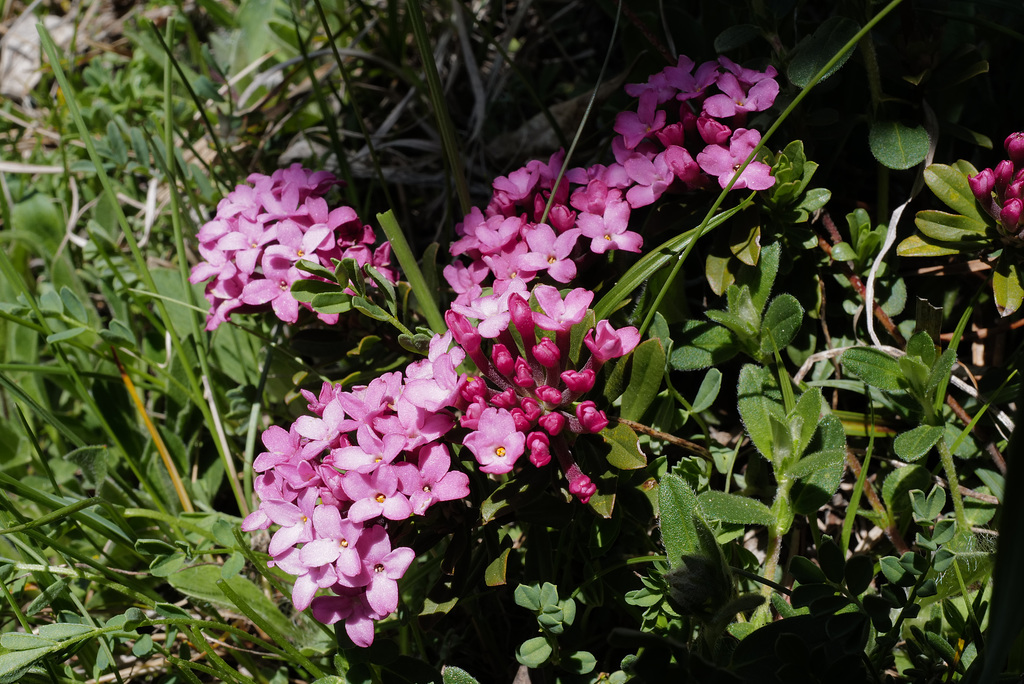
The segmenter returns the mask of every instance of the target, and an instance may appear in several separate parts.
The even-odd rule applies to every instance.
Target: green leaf
[[[539,636],[528,640],[521,645],[517,651],[516,657],[518,662],[530,668],[539,668],[547,661],[552,652],[552,648],[545,637]]]
[[[821,568],[808,558],[804,556],[796,555],[790,559],[789,571],[793,576],[801,585],[814,584],[823,584],[826,580],[825,575]]]
[[[832,247],[832,251],[831,256],[834,261],[855,261],[858,255],[850,245],[846,242],[840,242]]]
[[[10,632],[0,636],[0,646],[11,651],[19,651],[36,649],[44,647],[56,647],[56,641],[32,634],[19,632]]]
[[[48,335],[45,340],[50,344],[63,341],[74,338],[88,330],[86,327],[77,327]]]
[[[679,565],[683,555],[692,555],[698,552],[699,546],[694,518],[697,508],[697,498],[692,490],[680,476],[670,473],[662,479],[658,490],[660,515],[659,526],[669,565],[674,568]]]
[[[915,521],[924,524],[931,524],[940,517],[946,502],[946,493],[941,487],[933,486],[931,492],[926,496],[922,490],[916,489],[908,491]]]
[[[954,165],[932,164],[926,168],[923,175],[925,182],[938,199],[955,212],[985,224],[985,219],[978,207],[977,203],[968,183],[968,175],[977,175],[977,170],[967,162],[959,161]]]
[[[731,230],[729,249],[733,255],[742,263],[752,267],[757,265],[761,249],[761,225],[745,226],[741,222],[736,222]]]
[[[648,339],[635,348],[632,354],[632,366],[629,383],[622,395],[621,404],[621,416],[628,420],[639,421],[660,391],[665,369],[666,354],[660,339]]]
[[[123,166],[127,164],[128,158],[127,149],[122,135],[119,128],[114,121],[109,121],[107,125],[107,133],[106,140],[111,159],[119,166]]]
[[[934,363],[936,354],[935,345],[930,336],[927,332],[921,331],[914,334],[907,343],[906,351],[908,356],[915,357],[919,359],[924,365],[930,367]]]
[[[900,242],[897,248],[897,255],[908,257],[933,257],[950,255],[960,253],[961,249],[955,244],[937,243],[930,240],[919,235],[913,235]]]
[[[807,191],[802,201],[797,205],[796,209],[809,215],[821,208],[831,199],[831,192],[824,188],[814,188]],[[802,218],[796,222],[803,222],[807,218]]]
[[[740,415],[747,432],[756,448],[770,462],[774,462],[773,432],[771,416],[785,422],[785,415],[781,406],[766,396],[766,390],[775,389],[774,379],[768,370],[747,363],[741,370],[739,377],[737,402]]]
[[[896,469],[886,476],[882,488],[882,499],[891,513],[909,511],[911,507],[909,492],[915,489],[922,489],[929,486],[931,482],[931,477],[928,470],[918,465],[911,465]]]
[[[39,636],[48,639],[55,641],[65,641],[71,638],[94,632],[95,628],[89,625],[76,623],[52,623],[40,626],[38,630]]]
[[[352,296],[338,291],[329,291],[314,294],[310,303],[314,310],[319,313],[328,314],[339,314],[349,312],[352,308]]]
[[[638,436],[630,427],[624,424],[614,424],[607,427],[599,434],[610,449],[607,460],[610,465],[621,470],[633,470],[645,467],[647,463],[646,457],[640,449]]]
[[[561,666],[573,674],[582,675],[587,674],[594,670],[597,663],[596,659],[589,651],[579,651],[569,654],[562,659]]]
[[[813,78],[846,44],[860,29],[859,24],[845,17],[833,16],[823,22],[811,36],[801,41],[795,50],[787,72],[790,81],[800,88],[807,86]],[[853,45],[821,79],[823,81],[841,68],[853,53]]]
[[[795,471],[802,465],[808,466],[813,465],[813,469],[806,475],[802,473],[791,489],[791,505],[796,514],[813,515],[832,498],[839,487],[843,475],[844,450],[829,449],[825,451],[807,456],[800,460],[794,468]],[[822,419],[823,425],[832,422],[842,431],[841,422],[830,414]]]
[[[791,431],[797,452],[802,454],[809,445],[814,434],[817,430],[822,411],[823,399],[820,388],[812,388],[802,394],[797,401],[791,421]]]
[[[354,297],[351,301],[353,307],[365,315],[373,319],[381,321],[389,321],[393,318],[389,313],[377,305],[362,297]]]
[[[919,211],[915,219],[915,224],[924,235],[935,240],[946,242],[956,242],[978,240],[986,238],[987,228],[985,223],[973,218],[957,214],[931,210]]]
[[[927,155],[929,144],[929,135],[922,126],[910,127],[896,121],[877,121],[871,125],[869,133],[869,145],[872,153],[877,161],[888,168],[898,170],[908,169],[923,161]]]
[[[728,27],[716,36],[713,44],[715,52],[719,54],[723,54],[742,46],[762,35],[761,29],[757,26],[753,24],[736,24]]]
[[[906,462],[914,462],[924,456],[944,435],[944,427],[922,425],[901,434],[894,440],[893,447],[897,456]]]
[[[693,413],[700,413],[710,408],[717,397],[720,391],[721,386],[722,374],[717,368],[711,368],[705,375],[694,399],[691,404]]]
[[[70,317],[79,322],[84,323],[88,323],[88,316],[85,308],[77,294],[65,285],[60,289],[60,296],[64,306],[64,310]]]
[[[755,309],[759,312],[763,310],[768,301],[769,296],[778,272],[781,256],[781,242],[774,242],[762,248],[757,268],[743,268],[738,276],[738,284],[749,287],[751,300]]]
[[[736,339],[731,331],[719,325],[707,321],[689,320],[684,323],[682,332],[675,337],[675,345],[669,358],[671,367],[675,370],[696,370],[721,364],[735,356],[738,350]]]
[[[709,490],[702,493],[697,499],[702,513],[706,518],[731,523],[747,525],[761,525],[768,526],[772,524],[774,519],[770,509],[764,504],[757,500],[716,490]]]
[[[846,372],[874,387],[889,392],[898,392],[907,389],[908,384],[902,372],[898,361],[880,350],[873,348],[854,348],[844,352],[841,357],[842,364]]]
[[[993,273],[992,285],[995,302],[1000,315],[1005,318],[1017,311],[1024,299],[1024,283],[1021,278],[1022,274],[1021,270],[1004,254],[997,263]]]
[[[803,310],[796,298],[789,294],[781,294],[773,300],[766,311],[761,327],[761,353],[767,356],[784,350],[792,341],[800,327],[803,317]]]
[[[484,573],[485,582],[486,586],[500,586],[506,584],[506,575],[508,559],[511,549],[506,547],[487,567]]]
[[[932,365],[926,380],[925,390],[929,392],[933,391],[942,382],[947,379],[952,369],[956,362],[956,350],[951,348],[945,351]],[[944,400],[944,397],[939,398]]]
[[[40,647],[26,650],[21,650],[0,654],[0,677],[5,681],[16,681],[12,678],[19,674],[37,660],[51,651],[51,647]]]
[[[478,680],[473,677],[466,671],[454,666],[445,666],[442,671],[443,684],[479,684]]]
[[[705,262],[705,277],[709,286],[716,295],[720,296],[724,294],[729,286],[735,282],[735,276],[730,267],[733,258],[731,254],[727,255],[718,255],[714,253],[709,253]]]

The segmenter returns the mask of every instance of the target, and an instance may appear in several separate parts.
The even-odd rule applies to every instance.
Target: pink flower
[[[496,474],[506,473],[512,470],[516,461],[524,452],[525,436],[516,429],[514,420],[508,410],[495,408],[486,408],[481,415],[476,430],[463,439],[463,443],[473,454],[479,465],[482,472]]]
[[[697,155],[696,161],[705,172],[713,176],[717,176],[720,187],[725,188],[743,163],[760,141],[761,135],[758,131],[739,128],[734,131],[728,149],[720,145],[709,145]],[[767,164],[753,160],[744,170],[733,186],[733,189],[741,189],[764,190],[773,186],[775,180],[770,174],[771,169]]]
[[[639,344],[640,335],[637,329],[631,326],[616,331],[606,320],[602,320],[597,323],[596,328],[588,332],[584,339],[585,344],[590,350],[596,362],[602,363],[614,358],[619,358],[628,354]]]
[[[620,249],[626,251],[637,252],[641,251],[643,239],[639,234],[628,230],[628,225],[630,213],[630,203],[619,200],[608,200],[602,215],[583,213],[579,216],[578,221],[583,235],[591,239],[590,251],[600,254],[612,249]]]
[[[564,299],[555,287],[540,285],[534,289],[534,294],[544,313],[534,312],[534,320],[540,329],[555,331],[569,331],[573,325],[582,322],[586,315],[587,309],[594,296],[593,291],[577,288],[569,292]]]
[[[420,449],[418,456],[418,466],[421,479],[419,489],[410,495],[410,501],[415,515],[424,515],[428,507],[439,501],[447,501],[465,498],[470,494],[468,476],[463,472],[450,470],[451,462],[447,447],[442,444],[431,444]]]

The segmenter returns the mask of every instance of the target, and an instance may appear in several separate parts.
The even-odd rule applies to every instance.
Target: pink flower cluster
[[[1024,225],[1022,225],[1022,213],[1024,213],[1024,132],[1016,132],[1009,135],[1004,142],[1004,147],[1009,158],[1002,161],[993,169],[989,168],[984,169],[975,176],[968,178],[970,188],[984,210],[997,221],[1003,235],[1024,239]]]
[[[474,377],[461,388],[461,395],[468,405],[460,419],[461,426],[472,430],[462,443],[474,456],[482,472],[500,474],[512,471],[518,459],[528,452],[530,462],[538,468],[549,464],[553,453],[567,479],[569,492],[586,504],[597,488],[574,460],[570,447],[578,434],[601,432],[609,424],[606,415],[592,400],[579,401],[594,387],[596,374],[606,361],[629,354],[639,342],[640,335],[634,327],[615,330],[603,319],[583,339],[591,355],[581,367],[574,367],[570,359],[570,336],[572,327],[584,320],[594,292],[578,287],[563,297],[555,287],[537,284],[532,294],[542,311],[532,311],[529,301],[530,296],[521,280],[514,280],[502,295],[489,295],[487,307],[476,309],[456,304],[445,316],[451,332],[488,382]],[[517,332],[523,348],[518,345],[511,329]],[[469,318],[479,319],[478,327],[472,327]],[[485,350],[484,338],[494,340]]]
[[[204,260],[192,268],[190,282],[197,283],[211,279],[204,290],[211,307],[205,328],[212,331],[228,319],[233,311],[260,311],[270,307],[283,322],[296,323],[300,304],[291,294],[290,287],[296,280],[314,277],[296,268],[299,260],[307,260],[333,270],[332,259],[354,258],[361,266],[371,264],[393,281],[398,277],[390,268],[390,245],[385,242],[374,251],[375,233],[371,227],[363,224],[352,208],[345,205],[331,210],[323,196],[331,187],[340,183],[332,174],[323,171],[313,172],[295,164],[270,175],[252,174],[246,179],[251,185],[239,185],[219,203],[215,218],[202,226],[198,234],[200,254]],[[338,315],[318,314],[325,323],[336,323]]]
[[[455,229],[460,238],[451,245],[451,255],[468,259],[468,263],[458,260],[444,269],[444,275],[457,295],[456,303],[469,306],[488,285],[500,296],[514,279],[528,282],[545,275],[553,282],[570,284],[588,259],[611,250],[641,251],[642,236],[628,229],[631,210],[652,204],[667,191],[700,189],[708,186],[713,176],[723,189],[761,139],[759,131],[743,128],[748,113],[769,109],[779,92],[775,69],[769,66],[764,72],[744,68],[724,57],[698,66],[682,55],[677,64],[653,75],[646,84],[629,84],[625,91],[639,99],[637,111],[620,112],[615,122],[612,146],[616,161],[612,164],[568,169],[556,189],[555,184],[564,161],[564,152],[558,152],[545,163],[537,160],[493,182],[493,196],[484,211],[474,208]],[[733,188],[763,190],[775,184],[768,165],[755,160],[744,169]]]
[[[416,556],[410,547],[393,548],[387,525],[424,513],[437,502],[465,498],[469,492],[467,474],[451,469],[451,455],[442,438],[456,423],[447,407],[454,406],[467,379],[455,370],[466,356],[460,348],[449,350],[451,333],[432,339],[428,358],[410,365],[405,373],[391,372],[349,392],[325,382],[318,396],[303,390],[312,414],[299,417],[288,430],[273,425],[262,434],[266,450],[255,459],[256,487],[261,506],[244,520],[242,529],[248,531],[278,526],[269,543],[270,562],[296,577],[291,600],[299,611],[311,606],[315,618],[328,625],[343,619],[347,633],[356,645],[367,646],[374,640],[374,623],[398,609],[398,583]],[[319,589],[330,589],[334,595],[315,596]]]
[[[698,66],[686,56],[680,56],[677,64],[651,76],[645,84],[626,85],[627,93],[639,99],[637,111],[619,113],[614,128],[621,136],[613,140],[612,148],[618,164],[622,166],[633,186],[626,193],[632,207],[637,207],[652,203],[673,186],[692,189],[704,187],[713,176],[724,189],[761,138],[759,131],[743,128],[749,113],[767,110],[774,102],[779,90],[774,67],[769,66],[764,72],[744,68],[725,57]],[[764,190],[774,185],[769,166],[753,160],[733,184],[734,189]]]

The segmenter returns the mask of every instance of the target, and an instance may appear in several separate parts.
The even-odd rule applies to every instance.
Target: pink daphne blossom
[[[508,410],[490,407],[485,409],[479,419],[477,429],[463,440],[464,445],[472,452],[478,463],[482,472],[494,474],[501,474],[511,471],[517,459],[524,453],[525,435],[517,430],[512,416]]]
[[[696,160],[702,170],[711,175],[716,176],[721,187],[725,188],[741,166],[760,141],[762,135],[756,130],[739,128],[735,130],[730,140],[728,149],[721,145],[709,145],[697,155]],[[732,187],[738,189],[764,190],[773,186],[776,180],[770,175],[771,169],[767,164],[755,160],[750,162]]]

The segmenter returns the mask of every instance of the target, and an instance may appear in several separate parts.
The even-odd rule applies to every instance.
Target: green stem
[[[940,438],[936,445],[940,455],[941,461],[949,486],[950,493],[953,503],[959,534],[966,534],[970,532],[970,526],[966,514],[964,506],[952,453],[944,438]]]

